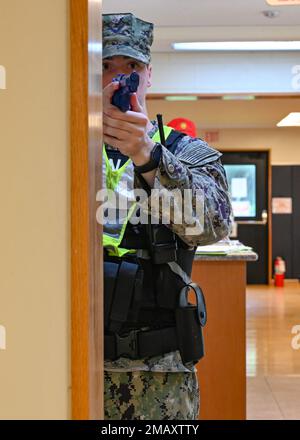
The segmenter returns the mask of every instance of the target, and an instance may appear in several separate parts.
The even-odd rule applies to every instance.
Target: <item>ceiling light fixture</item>
[[[300,112],[292,112],[278,123],[277,124],[278,127],[291,126],[289,127],[298,126],[300,127]]]
[[[165,100],[170,101],[197,101],[198,99],[198,97],[193,95],[177,95],[179,96],[173,95],[175,96],[167,96],[166,95]]]
[[[300,0],[266,0],[269,5],[274,6],[279,6],[284,5],[282,6],[291,5],[298,5],[300,4]]]
[[[226,100],[255,100],[255,96],[253,95],[225,95],[221,97],[223,98],[221,99]]]
[[[300,41],[222,41],[220,42],[179,42],[172,45],[175,50],[188,51],[300,51]]]

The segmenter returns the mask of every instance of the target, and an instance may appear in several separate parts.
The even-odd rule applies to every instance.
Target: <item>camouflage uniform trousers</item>
[[[156,372],[142,371],[122,372],[104,371],[104,418],[110,420],[197,420],[199,411],[200,397],[197,377],[196,373],[182,372]]]

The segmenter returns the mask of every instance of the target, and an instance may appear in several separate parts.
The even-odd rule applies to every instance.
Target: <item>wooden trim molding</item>
[[[88,50],[88,41],[101,41],[101,0],[70,0],[70,122],[71,160],[71,339],[72,419],[103,419],[103,342],[102,321],[103,305],[101,235],[101,229],[96,220],[96,193],[101,187],[101,77],[101,53],[94,53]]]
[[[268,205],[268,281],[270,286],[273,282],[273,252],[272,239],[273,235],[272,228],[272,160],[271,153],[272,155],[271,149],[268,149]]]

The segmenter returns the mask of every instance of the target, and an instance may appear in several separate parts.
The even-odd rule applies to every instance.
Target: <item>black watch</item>
[[[138,173],[139,174],[145,173],[154,169],[157,168],[159,163],[162,152],[162,147],[160,143],[155,143],[155,144],[150,154],[150,160],[146,163],[140,166],[134,165],[134,171]]]

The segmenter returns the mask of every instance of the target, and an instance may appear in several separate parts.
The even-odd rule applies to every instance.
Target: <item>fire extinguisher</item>
[[[283,287],[284,285],[284,279],[286,270],[285,263],[285,262],[282,257],[278,256],[277,256],[274,263],[274,280],[275,286],[279,287]]]

